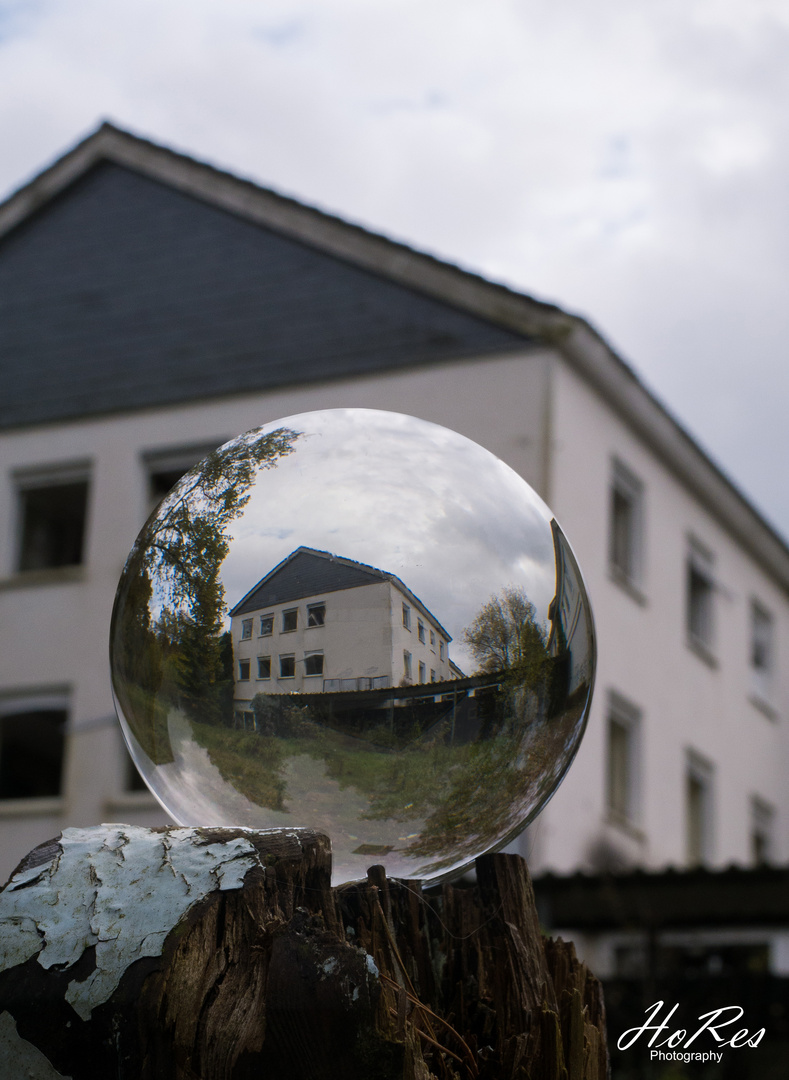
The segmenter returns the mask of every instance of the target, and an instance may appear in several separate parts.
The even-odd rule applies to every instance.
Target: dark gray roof
[[[339,559],[329,553],[300,547],[269,573],[231,610],[230,615],[234,616],[291,601],[371,584],[387,580],[389,575],[373,567],[345,559]]]
[[[0,239],[0,427],[43,422],[364,374],[523,347],[531,339],[201,199],[120,164],[100,160]]]
[[[330,593],[390,580],[426,615],[432,620],[449,642],[452,638],[425,606],[396,575],[362,563],[327,552],[301,546],[293,552],[272,570],[232,608],[229,614],[233,617],[309,597],[319,598]]]

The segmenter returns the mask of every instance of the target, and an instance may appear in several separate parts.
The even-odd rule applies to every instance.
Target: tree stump
[[[29,854],[0,893],[0,1078],[172,1080],[356,1080],[603,1080],[609,1074],[601,985],[575,957],[572,944],[542,939],[526,864],[518,855],[490,855],[478,859],[475,886],[446,885],[423,892],[418,882],[388,880],[382,867],[371,867],[367,880],[330,889],[331,860],[329,838],[308,830],[257,832],[244,829],[192,828],[151,829],[111,824],[93,829],[70,829]]]

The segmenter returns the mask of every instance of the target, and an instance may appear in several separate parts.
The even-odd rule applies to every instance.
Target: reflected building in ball
[[[395,574],[324,551],[300,546],[267,574],[230,611],[234,664],[234,708],[241,713],[249,709],[254,695],[369,690],[428,683],[442,683],[463,675],[449,658],[450,633]]]

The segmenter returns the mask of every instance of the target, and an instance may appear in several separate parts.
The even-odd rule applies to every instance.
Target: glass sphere
[[[383,864],[390,876],[436,880],[458,874],[478,855],[501,848],[531,821],[555,791],[579,747],[591,700],[595,661],[592,613],[576,559],[552,513],[524,480],[490,452],[453,431],[411,417],[387,412],[350,409],[310,412],[267,424],[225,444],[186,474],[162,501],[139,535],[120,579],[111,625],[111,669],[117,712],[134,762],[163,808],[178,824],[319,829],[332,838],[334,884],[363,877],[371,864]]]

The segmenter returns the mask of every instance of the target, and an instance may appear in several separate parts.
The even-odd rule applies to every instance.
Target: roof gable
[[[234,617],[309,597],[317,597],[334,592],[390,581],[420,611],[431,620],[449,643],[453,639],[438,620],[395,574],[328,552],[302,546],[294,551],[271,571],[230,610],[229,615]]]
[[[300,547],[279,564],[256,585],[229,613],[232,617],[304,598],[389,581],[389,575],[373,567],[309,548]]]
[[[579,317],[293,200],[105,124],[0,206],[0,263],[10,238],[101,162],[115,164],[194,200],[299,243],[419,297],[464,317],[470,334],[450,343],[443,329],[419,338],[423,350],[346,352],[336,364],[336,353],[312,355],[312,365],[270,364],[261,359],[258,339],[251,355],[222,353],[221,364],[227,364],[227,378],[201,368],[193,356],[194,335],[171,339],[171,351],[163,365],[147,363],[138,338],[102,361],[104,373],[82,363],[60,380],[58,396],[48,392],[48,376],[66,372],[75,355],[66,353],[65,342],[74,328],[64,327],[64,351],[60,351],[53,325],[40,341],[43,353],[25,347],[27,329],[12,321],[5,330],[4,311],[0,310],[0,361],[4,376],[0,428],[191,400],[244,390],[307,382],[429,363],[457,357],[546,344],[555,349],[662,460],[767,571],[789,592],[789,551],[785,543],[589,323]],[[34,297],[35,322],[47,323],[55,295],[41,295],[29,265],[26,298]],[[173,310],[159,304],[142,311],[141,332],[157,321],[163,327],[173,318]],[[214,322],[216,316],[192,305],[183,322]],[[145,362],[146,384],[135,375],[135,363]],[[88,324],[83,310],[72,317],[79,329]],[[145,290],[145,276],[138,272],[134,288]],[[86,288],[84,301],[101,299]],[[98,229],[99,241],[107,247],[110,239]],[[78,393],[82,384],[91,388],[90,394]],[[66,260],[70,272],[79,267]]]
[[[162,405],[391,369],[523,346],[524,338],[315,248],[117,164],[102,161],[0,241],[0,363],[7,375],[0,411],[0,426],[43,422],[111,411]]]

